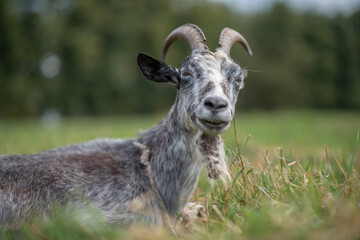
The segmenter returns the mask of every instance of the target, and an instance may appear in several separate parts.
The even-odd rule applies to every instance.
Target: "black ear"
[[[139,53],[137,58],[137,62],[144,76],[149,80],[161,83],[164,82],[173,84],[178,87],[178,70],[175,68],[171,66],[160,60],[158,60],[148,55],[141,53]]]

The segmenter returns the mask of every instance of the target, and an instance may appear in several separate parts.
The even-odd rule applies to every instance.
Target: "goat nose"
[[[208,97],[205,101],[204,103],[205,107],[209,109],[209,110],[216,111],[220,111],[226,109],[228,105],[228,102],[224,99],[220,97]]]

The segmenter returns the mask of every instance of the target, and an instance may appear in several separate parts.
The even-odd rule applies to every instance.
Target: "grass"
[[[236,132],[233,125],[223,136],[227,146],[232,177],[232,182],[226,187],[219,183],[211,188],[206,177],[206,172],[202,174],[194,199],[205,203],[209,217],[207,221],[195,225],[192,230],[182,234],[181,238],[199,239],[360,239],[360,169],[359,146],[360,113],[347,112],[329,112],[293,111],[295,112],[249,113],[239,115],[235,120]],[[89,140],[100,136],[113,137],[136,137],[136,132],[140,129],[145,129],[155,124],[162,116],[136,116],[123,118],[66,119],[56,128],[45,128],[38,120],[0,120],[0,154],[17,153],[33,153],[53,147]],[[0,230],[0,239],[165,239],[174,238],[171,233],[161,229],[153,230],[138,228],[127,230],[121,230],[109,225],[95,213],[87,213],[72,210],[59,213],[53,221],[40,221],[30,225],[25,225],[18,231]]]

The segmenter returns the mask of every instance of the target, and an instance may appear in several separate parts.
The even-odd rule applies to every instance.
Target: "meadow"
[[[359,145],[360,113],[352,112],[304,111],[278,111],[276,112],[252,112],[238,113],[232,125],[223,136],[226,146],[231,170],[232,180],[226,187],[221,182],[211,186],[204,171],[201,176],[193,200],[202,202],[206,207],[207,217],[194,224],[188,229],[179,230],[179,238],[197,239],[360,239],[360,158]],[[164,114],[147,116],[130,116],[82,118],[52,118],[16,120],[0,119],[0,154],[15,154],[36,153],[43,150],[69,144],[86,141],[99,137],[118,138],[135,138],[138,131],[147,129],[161,120]],[[108,224],[95,213],[85,213],[71,210],[56,213],[56,217],[49,221],[37,221],[30,225],[24,225],[15,230],[7,229],[0,230],[0,239],[163,239],[176,238],[169,231],[162,229],[153,230],[139,227],[128,230],[122,230]]]

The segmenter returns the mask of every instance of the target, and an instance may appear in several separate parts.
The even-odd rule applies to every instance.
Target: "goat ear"
[[[243,77],[246,78],[248,74],[248,71],[246,69],[242,69]]]
[[[148,55],[141,53],[139,53],[137,58],[137,62],[144,76],[149,80],[161,83],[165,82],[166,83],[170,83],[176,86],[177,86],[179,82],[178,79],[178,70],[175,68],[171,66],[160,60],[158,60]]]

